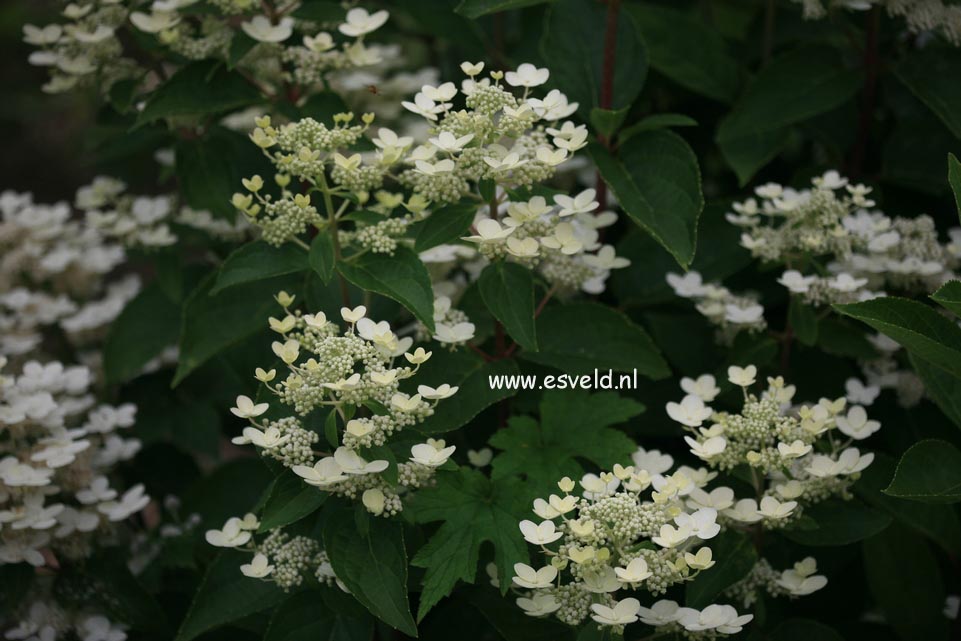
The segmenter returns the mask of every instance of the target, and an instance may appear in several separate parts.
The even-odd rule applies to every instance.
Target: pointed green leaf
[[[479,279],[479,288],[483,301],[493,316],[503,324],[508,334],[526,350],[537,350],[537,340],[535,323],[534,282],[532,271],[518,264],[501,260],[492,263],[483,270]]]
[[[259,532],[264,532],[293,523],[311,514],[321,507],[327,498],[328,494],[311,485],[304,483],[303,479],[289,470],[285,470],[281,475],[274,479],[269,489],[261,512]]]
[[[105,377],[108,383],[114,384],[126,381],[140,374],[146,364],[169,346],[176,344],[180,331],[180,308],[165,295],[158,283],[154,282],[146,287],[126,305],[121,313],[110,326],[103,353]]]
[[[321,279],[324,284],[329,283],[334,275],[336,267],[336,259],[335,250],[331,234],[330,232],[320,232],[315,237],[311,243],[308,259],[310,266]]]
[[[624,211],[633,221],[650,234],[671,253],[681,266],[687,268],[693,259],[696,247],[698,220],[704,204],[699,165],[693,152],[681,137],[668,130],[658,129],[638,133],[632,136],[629,143],[620,147],[616,156],[597,143],[592,143],[587,149],[605,182],[611,187]]]
[[[933,503],[952,503],[961,501],[961,451],[946,441],[935,439],[927,439],[913,445],[901,458],[890,484],[884,491],[888,495],[900,498]]]
[[[452,205],[434,210],[426,220],[418,224],[418,229],[415,241],[414,250],[419,253],[440,245],[456,241],[466,235],[475,217],[477,206],[473,204],[465,205]]]
[[[433,306],[434,300],[429,273],[424,265],[412,250],[403,246],[398,246],[393,255],[368,252],[353,260],[343,260],[337,263],[337,270],[349,281],[361,289],[369,290],[395,300],[406,308],[432,332],[434,331]]]
[[[235,285],[268,279],[273,277],[305,271],[308,267],[307,253],[301,248],[291,243],[275,247],[263,241],[256,241],[244,245],[232,252],[220,267],[214,287],[210,291],[209,295],[213,296],[230,287]]]

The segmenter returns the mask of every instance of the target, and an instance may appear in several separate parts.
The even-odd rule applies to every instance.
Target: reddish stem
[[[613,103],[613,95],[617,36],[618,16],[620,5],[620,0],[607,0],[607,7],[601,82],[599,101],[599,107],[606,110],[610,110]],[[595,188],[598,200],[600,204],[599,213],[607,208],[607,186],[599,172],[596,173]],[[599,136],[599,140],[606,148],[611,149],[611,141],[605,136]]]
[[[864,86],[858,122],[858,131],[856,141],[847,168],[847,173],[850,178],[855,179],[861,175],[868,145],[875,106],[878,75],[879,71],[879,47],[880,7],[874,6],[866,18],[865,41],[863,64],[864,76]]]

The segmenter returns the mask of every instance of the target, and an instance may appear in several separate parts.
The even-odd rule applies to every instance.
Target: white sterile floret
[[[616,256],[614,247],[610,245],[603,245],[596,255],[585,255],[583,260],[587,264],[597,269],[604,270],[610,270],[623,268],[630,265],[630,260],[626,258]]]
[[[682,276],[674,273],[669,273],[665,276],[667,281],[677,295],[684,298],[698,297],[704,294],[705,288],[701,274],[695,271],[690,271]]]
[[[619,626],[629,624],[638,620],[638,614],[641,608],[639,601],[634,598],[627,598],[615,603],[613,607],[610,607],[599,604],[591,604],[591,610],[593,613],[591,617],[594,621],[603,625]]]
[[[256,404],[248,397],[244,395],[239,395],[236,399],[236,406],[229,409],[231,413],[241,418],[253,418],[264,414],[269,408],[269,403],[262,403]]]
[[[727,487],[719,487],[707,492],[699,488],[692,489],[686,500],[687,507],[694,509],[707,508],[712,508],[718,511],[722,511],[731,507],[734,503],[734,493],[732,489]]]
[[[517,67],[517,71],[509,71],[504,74],[504,80],[510,85],[516,87],[525,87],[529,88],[541,85],[547,82],[550,74],[548,68],[538,68],[529,63],[523,63]]]
[[[764,310],[762,306],[755,304],[726,304],[724,307],[724,319],[729,322],[735,324],[754,324],[763,319],[763,314]]]
[[[457,344],[466,342],[470,340],[474,337],[475,329],[475,324],[468,322],[462,322],[454,325],[442,324],[437,324],[435,328],[436,332],[433,337],[436,341],[449,344]]]
[[[385,10],[380,10],[371,14],[364,8],[356,7],[349,10],[346,15],[346,22],[338,26],[338,30],[345,35],[352,37],[359,37],[376,30],[386,23],[389,17],[389,12]]]
[[[758,510],[758,504],[756,500],[751,498],[737,500],[733,507],[723,511],[723,515],[733,520],[744,523],[753,523],[761,520],[763,517]]]
[[[560,194],[554,196],[553,200],[560,208],[558,215],[562,217],[582,213],[592,212],[600,206],[598,201],[595,200],[596,194],[596,190],[592,188],[581,192],[574,197]]]
[[[252,536],[251,532],[241,527],[241,519],[231,516],[220,530],[213,529],[206,532],[204,537],[209,544],[219,547],[233,548],[242,546],[249,542]]]
[[[376,460],[368,462],[356,452],[345,447],[341,446],[336,449],[334,453],[334,460],[343,472],[349,475],[363,475],[379,473],[387,469],[389,465],[388,461],[384,460]]]
[[[650,537],[652,541],[659,546],[670,549],[682,544],[692,536],[692,532],[690,528],[681,526],[675,527],[669,524],[665,524],[660,526],[658,535]]]
[[[445,399],[450,397],[457,393],[459,387],[450,385],[446,383],[434,388],[424,385],[419,385],[417,389],[419,395],[423,398],[429,400],[436,400]]]
[[[797,439],[788,443],[777,443],[777,450],[783,458],[789,459],[802,457],[813,449],[809,443],[806,443],[800,439]]]
[[[757,370],[756,366],[749,365],[743,368],[736,366],[729,367],[727,371],[728,375],[728,380],[733,384],[742,387],[747,387],[752,385],[756,382]]]
[[[861,440],[867,438],[879,430],[881,426],[880,422],[868,419],[866,411],[861,405],[854,405],[849,408],[846,416],[836,416],[835,423],[838,429],[844,434],[856,440]]]
[[[622,583],[633,584],[639,583],[652,576],[653,574],[649,569],[647,562],[643,558],[639,557],[630,561],[626,568],[619,567],[615,567],[614,571],[618,581]]]
[[[703,460],[709,460],[724,452],[727,447],[727,440],[721,436],[713,436],[702,441],[698,441],[689,436],[685,436],[684,440],[690,447],[692,453]]]
[[[430,467],[438,467],[446,463],[449,458],[457,448],[454,446],[449,446],[438,449],[434,445],[423,443],[412,446],[410,451],[411,453],[410,461]]]
[[[180,21],[180,17],[174,13],[168,12],[155,11],[148,13],[134,11],[129,16],[130,22],[138,29],[143,32],[155,34],[169,29],[177,25]]]
[[[690,608],[678,608],[677,620],[683,628],[691,632],[696,632],[712,630],[725,634],[735,634],[741,631],[744,625],[753,620],[753,615],[739,615],[734,607],[727,605],[712,604],[700,611]]]
[[[274,566],[270,565],[267,557],[261,553],[255,554],[250,563],[241,565],[240,570],[245,576],[253,578],[262,578],[268,576],[274,571]]]
[[[435,137],[428,140],[440,150],[448,152],[461,151],[470,141],[474,139],[474,134],[467,134],[463,136],[457,137],[449,131],[442,131]]]
[[[692,394],[687,394],[680,403],[670,402],[666,403],[666,410],[671,419],[677,422],[690,427],[698,427],[713,414],[712,408],[706,406],[701,398]]]
[[[538,525],[531,521],[527,520],[522,520],[519,525],[522,534],[527,542],[537,545],[546,545],[555,541],[562,537],[563,533],[555,530],[555,524],[551,521],[545,521]]]
[[[476,235],[465,237],[464,240],[479,243],[486,243],[497,242],[513,233],[514,227],[507,225],[502,227],[498,221],[488,218],[480,221],[475,225]]]
[[[665,473],[673,467],[674,463],[673,457],[669,454],[660,452],[658,449],[646,450],[641,446],[632,455],[632,460],[635,467],[639,470],[644,470],[653,475]]]
[[[351,309],[343,306],[340,311],[342,317],[347,323],[355,324],[360,320],[366,316],[367,310],[365,306],[361,305]]]
[[[849,378],[845,383],[846,397],[849,402],[868,406],[872,405],[879,395],[881,390],[880,386],[874,385],[867,385],[858,379],[854,378]]]
[[[555,612],[560,609],[561,605],[554,596],[543,594],[535,594],[530,598],[518,598],[516,601],[517,605],[524,611],[526,615],[534,617],[541,617]]]
[[[816,276],[803,276],[798,270],[786,270],[777,281],[793,293],[803,294],[808,292],[811,286],[816,280]]]
[[[680,387],[686,394],[695,396],[701,399],[704,403],[708,403],[714,400],[720,392],[720,388],[717,386],[715,376],[708,374],[704,374],[695,379],[687,377],[683,377],[680,382]]]
[[[246,442],[265,449],[271,449],[279,447],[290,440],[290,435],[284,434],[276,427],[272,426],[263,431],[253,427],[246,427],[243,431],[243,437]]]
[[[536,570],[532,567],[522,563],[515,563],[514,568],[515,575],[512,582],[523,588],[532,589],[538,589],[551,587],[558,573],[557,568],[549,565]]]
[[[273,24],[269,18],[263,15],[259,15],[252,18],[250,21],[241,23],[241,29],[251,38],[261,42],[278,43],[287,39],[292,35],[294,20],[290,17],[283,17],[277,24]]]
[[[796,501],[786,501],[782,503],[772,496],[766,496],[761,499],[758,512],[761,516],[770,519],[777,520],[785,518],[791,514],[798,504]]]
[[[326,457],[319,460],[311,466],[303,465],[295,465],[291,468],[294,473],[303,478],[306,483],[319,487],[324,487],[344,481],[348,478],[341,467],[333,457]]]

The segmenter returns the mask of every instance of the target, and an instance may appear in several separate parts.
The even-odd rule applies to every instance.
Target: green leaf
[[[521,356],[526,360],[550,366],[572,375],[591,373],[596,369],[610,369],[631,374],[636,370],[638,374],[654,379],[663,378],[671,374],[667,364],[647,333],[623,314],[607,306],[590,302],[581,302],[547,307],[537,319],[539,352],[524,352]]]
[[[961,428],[961,379],[944,375],[943,371],[929,362],[914,355],[909,355],[910,360],[915,370],[923,382],[926,394],[955,425]]]
[[[373,634],[374,620],[361,606],[348,595],[343,594],[338,588],[324,588],[317,590],[310,590],[293,595],[285,601],[275,610],[262,641],[369,641]]]
[[[629,106],[618,110],[611,110],[595,107],[590,110],[590,121],[595,130],[602,136],[609,139],[623,123],[629,110]]]
[[[788,316],[791,328],[794,334],[801,343],[809,346],[813,345],[817,342],[818,334],[818,321],[817,316],[814,310],[810,305],[806,305],[799,297],[792,296],[789,305]]]
[[[144,366],[166,348],[176,343],[180,332],[180,308],[165,295],[155,281],[146,287],[126,305],[121,313],[110,327],[103,353],[105,378],[109,384],[116,384],[133,378],[142,372]]]
[[[711,540],[709,544],[717,563],[713,567],[703,571],[692,581],[687,584],[685,600],[686,606],[701,609],[714,602],[722,592],[748,575],[756,563],[758,558],[753,543],[746,534],[733,530],[722,532],[716,539]]]
[[[767,638],[771,641],[844,641],[843,637],[832,628],[813,620],[796,618],[791,618],[778,625]]]
[[[961,77],[961,53],[952,48],[934,47],[928,47],[910,52],[894,69],[895,76],[944,123],[956,138],[961,139],[961,84],[954,82],[946,82],[945,79]]]
[[[506,641],[572,641],[574,637],[572,628],[551,617],[532,618],[526,615],[513,601],[506,599],[490,586],[484,586],[460,591],[464,592],[471,605],[475,607],[500,635]]]
[[[655,114],[645,117],[635,124],[625,128],[618,134],[617,140],[619,145],[624,143],[636,134],[646,131],[675,127],[690,127],[698,125],[697,121],[690,117],[682,114],[670,113],[663,113],[659,114]]]
[[[226,259],[218,271],[216,282],[209,295],[213,296],[228,288],[236,285],[269,279],[278,276],[305,271],[308,267],[308,255],[303,249],[291,243],[275,247],[263,241],[257,241],[243,245],[232,252]]]
[[[540,405],[540,422],[529,416],[514,416],[509,419],[507,427],[497,430],[488,442],[501,451],[492,461],[492,476],[494,480],[523,475],[533,491],[549,491],[562,476],[578,478],[585,472],[578,460],[585,459],[604,469],[610,469],[614,464],[627,462],[637,446],[627,435],[611,426],[624,423],[643,412],[645,406],[611,392],[589,394],[582,390],[555,390],[545,392]]]
[[[231,69],[235,68],[240,61],[259,43],[241,30],[236,30],[231,40],[227,58],[228,68]]]
[[[360,256],[355,260],[340,261],[337,265],[339,272],[349,281],[358,287],[386,296],[403,305],[432,332],[435,328],[433,316],[433,306],[434,300],[429,273],[424,265],[413,251],[406,247],[398,246],[393,256],[377,253],[369,252]]]
[[[696,246],[698,220],[704,204],[699,166],[695,155],[683,138],[667,130],[660,129],[636,133],[631,137],[631,144],[620,147],[616,157],[598,143],[589,144],[588,151],[605,182],[611,187],[623,209],[633,221],[650,234],[671,253],[681,266],[687,268],[693,260]]]
[[[825,47],[795,49],[777,58],[761,70],[731,111],[721,122],[717,132],[716,140],[724,157],[736,173],[742,186],[763,166],[779,152],[786,140],[789,127],[808,119],[835,109],[851,98],[858,90],[861,76],[859,72],[847,69],[838,53]]]
[[[237,213],[231,202],[231,195],[237,191],[243,178],[257,174],[272,175],[272,171],[259,149],[241,134],[221,127],[211,127],[202,138],[178,140],[175,146],[176,173],[180,188],[186,203],[194,209],[210,211],[215,215],[232,221]]]
[[[476,214],[476,205],[469,204],[465,205],[452,205],[440,208],[432,212],[428,218],[419,224],[414,246],[414,250],[419,253],[440,245],[455,241],[466,235]]]
[[[190,295],[185,303],[180,340],[180,357],[172,385],[176,385],[198,367],[214,356],[266,327],[267,320],[278,308],[273,296],[279,291],[284,290],[294,294],[299,290],[298,283],[289,276],[281,276],[234,286],[216,295],[209,295],[217,275],[211,273]]]
[[[905,525],[936,542],[949,554],[956,556],[961,554],[961,523],[955,510],[936,504],[898,498],[884,493],[883,489],[890,483],[896,468],[896,461],[891,457],[881,452],[876,452],[874,461],[864,472],[854,487],[855,494],[872,505],[883,510]]]
[[[463,15],[468,18],[473,19],[489,14],[509,10],[513,10],[541,4],[549,0],[462,0],[455,10],[459,14]]]
[[[174,641],[189,641],[218,626],[241,619],[274,606],[285,598],[286,594],[273,583],[244,576],[240,571],[239,566],[250,561],[250,554],[232,550],[227,550],[220,553],[210,566],[200,584]]]
[[[435,351],[430,361],[422,367],[418,375],[418,382],[434,386],[446,382],[460,388],[456,396],[450,400],[439,403],[435,409],[433,414],[415,428],[420,432],[430,434],[450,431],[465,425],[486,408],[498,402],[511,397],[517,393],[517,389],[503,385],[499,388],[492,385],[491,381],[519,375],[519,371],[515,360],[508,359],[486,362],[472,353],[451,357],[452,361],[458,363],[448,368],[440,368],[439,376],[429,376],[426,366],[436,360],[431,366],[431,372],[443,363],[450,362]]]
[[[652,68],[683,87],[704,96],[726,103],[734,101],[739,85],[739,67],[737,61],[731,54],[718,30],[707,25],[695,13],[649,4],[632,3],[629,7],[638,25],[648,49]]]
[[[948,180],[954,195],[955,203],[961,218],[961,163],[953,153],[948,153]]]
[[[378,518],[369,518],[369,527],[366,532],[358,532],[350,509],[341,509],[328,513],[324,526],[323,535],[324,545],[335,573],[347,587],[352,595],[377,617],[389,625],[410,636],[417,636],[417,629],[410,611],[407,592],[407,558],[402,527],[399,522]]]
[[[864,331],[846,319],[830,316],[820,320],[818,327],[817,345],[827,353],[839,356],[870,360],[878,357],[878,351],[867,338]]]
[[[308,258],[310,266],[321,279],[324,284],[328,284],[332,279],[336,269],[336,254],[332,236],[330,232],[319,232],[311,243]]]
[[[481,544],[488,540],[494,545],[494,557],[503,593],[509,588],[514,564],[529,561],[526,543],[518,534],[517,525],[529,509],[528,501],[529,489],[515,479],[490,480],[476,470],[462,467],[456,472],[438,472],[438,484],[418,491],[405,509],[419,523],[443,521],[442,525],[414,557],[412,564],[426,569],[418,614],[418,620],[451,591],[458,581],[474,582]]]
[[[952,503],[961,501],[961,452],[947,441],[936,439],[927,439],[917,443],[907,450],[900,460],[891,483],[884,491],[888,495],[905,499],[934,503]]]
[[[904,641],[946,641],[948,637],[948,620],[943,614],[945,597],[938,560],[924,541],[902,526],[896,525],[863,543],[863,565],[870,590],[881,609],[886,620]]]
[[[810,529],[796,529],[784,530],[784,535],[791,540],[803,545],[814,546],[838,546],[850,544],[874,536],[890,525],[892,518],[886,514],[868,507],[857,501],[845,501],[838,499],[830,499],[806,509],[803,515],[814,521],[818,527]]]
[[[485,268],[479,277],[479,290],[484,303],[495,318],[502,323],[510,337],[526,350],[536,351],[538,347],[535,323],[534,280],[530,270],[516,263],[501,260],[492,263]]]
[[[571,101],[579,103],[579,111],[584,119],[588,119],[592,108],[600,106],[600,89],[603,84],[603,69],[606,27],[608,10],[605,4],[580,0],[557,0],[549,8],[540,46],[542,55],[551,72],[550,82],[567,95]],[[615,111],[630,107],[643,88],[647,73],[648,61],[643,41],[632,16],[622,11],[617,18],[616,42],[611,104],[604,107]]]
[[[961,328],[929,306],[909,299],[894,297],[883,297],[859,303],[833,306],[841,313],[860,320],[899,343],[914,355],[925,360],[956,377],[961,377]]]
[[[943,284],[937,291],[930,295],[930,298],[956,315],[961,317],[961,281],[957,280],[952,280]]]
[[[328,495],[315,487],[308,485],[298,476],[289,470],[286,470],[271,483],[260,517],[261,524],[258,531],[264,532],[293,523],[313,513],[323,505]]]
[[[253,104],[261,100],[260,93],[239,74],[230,72],[222,63],[211,61],[201,61],[187,64],[179,70],[166,82],[160,85],[148,98],[136,121],[138,125],[149,123],[161,118],[182,117],[196,118],[204,115],[220,113]]]

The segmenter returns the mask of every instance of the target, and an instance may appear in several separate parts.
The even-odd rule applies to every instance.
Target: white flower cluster
[[[725,590],[725,594],[742,602],[745,607],[750,607],[758,598],[762,591],[773,597],[784,596],[791,598],[806,596],[823,588],[828,582],[826,576],[817,574],[817,563],[813,557],[807,557],[781,573],[774,570],[766,559],[760,559],[745,578]]]
[[[20,372],[10,376],[2,372],[6,359],[0,355],[0,565],[24,563],[37,567],[48,566],[56,569],[69,562],[84,560],[98,544],[123,540],[123,522],[140,511],[150,502],[141,484],[124,491],[113,486],[109,477],[115,464],[132,458],[141,447],[137,439],[123,437],[116,432],[133,425],[137,408],[127,403],[116,407],[97,403],[91,391],[92,372],[84,366],[66,366],[58,362],[27,361]],[[19,625],[5,632],[8,639],[39,638],[51,641],[74,630],[81,639],[107,639],[122,641],[127,634],[100,615],[59,606],[42,586],[34,586],[24,610],[6,613]],[[108,632],[113,636],[96,636]]]
[[[272,95],[285,91],[291,99],[322,89],[331,71],[365,67],[379,63],[387,53],[379,47],[365,47],[364,36],[380,28],[388,20],[388,11],[369,12],[360,7],[348,10],[343,23],[324,25],[295,17],[302,2],[255,2],[251,0],[213,0],[214,11],[198,11],[199,0],[154,0],[146,5],[132,0],[94,0],[84,4],[68,4],[63,12],[66,23],[24,27],[24,41],[38,48],[30,55],[30,63],[50,68],[50,79],[43,89],[51,94],[94,85],[106,94],[116,82],[123,80],[146,87],[164,80],[181,60],[231,59],[245,39],[250,43],[234,63],[257,88]],[[127,51],[126,42],[153,40],[161,50],[164,59],[156,64],[144,63],[136,50]]]
[[[30,606],[17,626],[6,631],[4,639],[31,641],[53,641],[60,638],[77,638],[81,641],[124,641],[127,637],[125,626],[112,622],[103,615],[77,614],[69,612],[55,605],[36,600]]]
[[[20,357],[40,349],[44,328],[58,327],[74,345],[83,347],[101,339],[107,327],[141,287],[136,275],[109,282],[108,275],[125,260],[124,247],[84,221],[76,219],[70,206],[63,202],[52,205],[35,204],[31,195],[6,191],[0,194],[0,355]]]
[[[744,229],[740,243],[756,257],[788,267],[778,282],[807,302],[814,305],[855,302],[884,295],[883,287],[911,293],[929,293],[953,277],[961,252],[956,244],[940,244],[933,220],[926,215],[915,218],[889,217],[873,209],[875,203],[868,198],[871,189],[863,185],[853,185],[834,170],[812,180],[812,188],[798,191],[771,182],[755,189],[756,196],[733,205],[734,212],[727,215],[728,221]]]
[[[697,503],[716,508],[724,519],[744,525],[757,524],[767,528],[779,528],[796,521],[805,506],[836,496],[849,499],[849,488],[874,458],[873,453],[863,453],[851,444],[867,438],[881,428],[880,422],[869,418],[863,404],[848,404],[847,398],[822,399],[815,405],[791,405],[797,389],[780,378],[768,378],[768,387],[759,398],[747,390],[756,383],[757,368],[752,365],[743,368],[731,367],[728,372],[730,382],[742,388],[744,396],[743,408],[738,414],[716,411],[707,405],[721,392],[712,375],[703,375],[696,379],[684,378],[681,385],[686,395],[680,402],[669,402],[666,407],[668,415],[690,433],[685,439],[693,454],[715,469],[727,471],[745,463],[752,471],[756,497],[736,500],[730,488],[722,487],[692,496]],[[859,400],[874,400],[870,392],[851,383],[847,392]]]
[[[282,292],[278,297],[287,315],[282,319],[270,318],[270,327],[283,338],[273,343],[273,351],[288,368],[288,374],[273,385],[278,373],[257,368],[256,377],[284,404],[292,407],[297,415],[275,420],[259,418],[269,412],[269,402],[257,403],[242,395],[231,412],[251,423],[233,443],[252,444],[288,467],[312,486],[353,499],[360,498],[370,514],[392,516],[402,510],[401,494],[428,482],[456,449],[432,438],[411,447],[409,461],[395,465],[396,483],[387,479],[388,459],[368,460],[371,453],[386,445],[390,437],[432,415],[437,402],[455,395],[459,388],[444,384],[434,388],[420,384],[415,394],[402,392],[401,384],[415,376],[420,365],[432,356],[421,347],[409,352],[414,339],[398,337],[384,321],[378,323],[366,318],[366,307],[342,308],[341,315],[348,327],[343,331],[323,313],[303,314],[289,309],[293,299]],[[340,442],[332,453],[314,451],[320,435],[303,427],[301,419],[319,408],[330,409],[345,426]],[[408,365],[395,365],[395,359],[403,356]]]
[[[352,125],[354,114],[337,114],[332,128],[309,118],[276,128],[269,117],[259,119],[250,139],[262,148],[279,171],[274,180],[282,190],[279,199],[264,193],[264,180],[256,175],[243,182],[249,193],[235,195],[232,203],[262,229],[265,240],[277,245],[295,239],[312,226],[322,230],[340,221],[353,223],[355,232],[338,231],[338,244],[366,251],[392,253],[409,225],[444,211],[441,206],[465,200],[476,206],[477,216],[466,239],[486,259],[506,258],[534,268],[557,288],[601,292],[611,270],[628,266],[629,260],[616,256],[613,247],[600,244],[598,230],[617,221],[612,212],[596,213],[599,205],[591,188],[573,196],[551,193],[535,194],[563,163],[587,144],[587,128],[564,120],[578,108],[555,89],[542,98],[529,97],[530,89],[547,82],[548,71],[523,63],[515,72],[492,72],[489,78],[479,79],[483,63],[461,65],[468,77],[459,91],[451,81],[438,86],[426,85],[403,107],[420,116],[429,127],[429,141],[415,146],[414,137],[381,127],[372,141],[377,151],[360,153],[350,151],[373,121],[373,114],[364,114],[361,125]],[[354,201],[369,206],[361,217],[348,210]],[[307,186],[307,194],[288,187],[293,176]],[[409,195],[385,188],[387,181],[413,192]],[[312,193],[323,197],[325,214],[317,210]],[[463,95],[464,109],[453,108],[458,95]],[[514,95],[513,87],[523,88],[522,96]],[[407,210],[391,219],[392,212]]]
[[[139,440],[122,438],[116,431],[133,425],[137,408],[129,404],[119,406],[99,405],[91,392],[92,374],[86,367],[28,361],[18,375],[0,377],[0,558],[0,564],[26,562],[35,566],[48,565],[51,559],[76,559],[85,557],[97,538],[111,533],[117,523],[140,511],[149,501],[141,484],[121,494],[111,486],[108,476],[113,466],[134,456],[141,446]]]
[[[519,563],[514,568],[513,586],[521,595],[516,604],[530,616],[539,617],[551,614],[568,625],[578,625],[589,616],[601,626],[611,626],[621,634],[625,626],[638,621],[661,628],[658,632],[684,631],[709,635],[738,633],[754,615],[739,615],[732,606],[715,604],[700,610],[679,607],[675,602],[662,600],[645,609],[632,595],[644,590],[652,595],[663,594],[670,586],[691,580],[717,563],[706,543],[720,533],[717,508],[694,505],[689,497],[713,475],[703,468],[696,470],[682,466],[669,475],[674,459],[657,451],[638,450],[632,467],[614,466],[613,473],[587,474],[580,480],[581,496],[574,495],[575,482],[566,477],[557,484],[563,494],[535,500],[533,510],[541,522],[522,521],[519,528],[528,543],[538,546],[550,563],[538,569]]]
[[[826,16],[828,7],[856,11],[864,11],[875,5],[883,6],[889,15],[904,18],[910,32],[917,34],[932,32],[938,32],[949,42],[955,46],[961,46],[961,6],[944,2],[944,0],[791,0],[802,5],[804,17],[808,19],[819,19]]]
[[[683,275],[675,273],[668,273],[665,278],[677,296],[693,300],[698,311],[717,327],[720,342],[727,344],[731,342],[736,334],[742,330],[753,331],[763,331],[767,326],[764,316],[764,309],[756,296],[735,294],[722,285],[703,282],[703,277],[699,272],[691,270]]]

